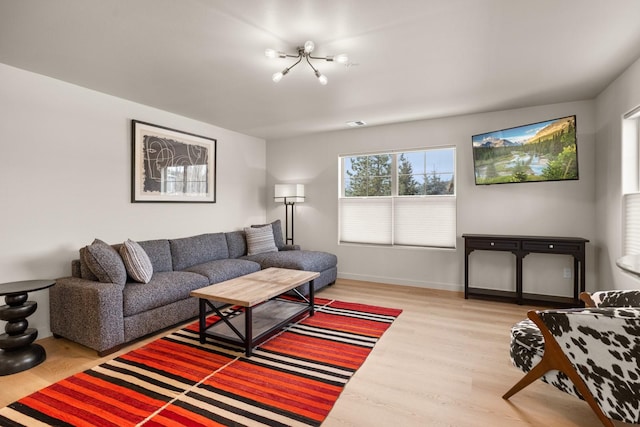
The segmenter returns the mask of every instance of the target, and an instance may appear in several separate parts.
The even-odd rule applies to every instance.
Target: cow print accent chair
[[[613,420],[636,424],[640,422],[640,290],[634,291],[604,291],[580,295],[586,308],[558,309],[528,312],[528,318],[514,325],[511,330],[510,356],[513,364],[527,374],[502,397],[506,400],[539,378],[565,392],[585,400],[604,425],[614,427]]]

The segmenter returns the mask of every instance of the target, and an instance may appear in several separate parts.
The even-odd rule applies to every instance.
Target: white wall
[[[266,145],[264,140],[251,137],[49,78],[0,64],[0,201],[0,283],[41,278],[54,278],[70,275],[70,261],[78,256],[78,249],[98,237],[110,243],[117,243],[129,238],[136,240],[183,237],[201,233],[233,230],[265,220]],[[130,203],[131,169],[131,118],[217,139],[217,200],[216,204],[160,203]],[[29,299],[38,301],[38,311],[29,318],[30,326],[38,328],[40,337],[49,335],[48,290],[31,294]]]
[[[595,240],[595,105],[592,100],[530,108],[331,132],[283,140],[267,141],[268,195],[272,196],[273,184],[283,182],[304,183],[307,202],[296,205],[295,230],[296,242],[304,247],[335,252],[338,256],[339,277],[444,289],[461,290],[464,282],[464,242],[459,236],[465,233],[475,233],[574,236]],[[458,250],[388,248],[338,244],[337,196],[338,192],[338,155],[379,150],[427,147],[454,144],[457,148],[457,222]],[[472,135],[573,114],[577,115],[578,150],[580,179],[575,181],[478,186],[474,185],[471,140]],[[573,266],[572,257],[532,254],[524,260],[524,285],[527,292],[545,292],[557,295],[572,295],[574,281],[562,278],[563,268]],[[515,271],[514,257],[509,253],[475,252],[471,255],[471,281],[472,285],[504,289],[512,288]],[[595,281],[595,246],[587,245],[587,289],[593,288]],[[269,219],[284,218],[284,208],[270,201],[268,213]]]
[[[457,251],[366,247],[337,245],[338,154],[376,150],[451,145],[457,146],[458,233],[488,233],[580,236],[592,240],[587,246],[587,289],[640,288],[638,280],[617,270],[614,260],[622,255],[620,194],[621,182],[621,115],[640,104],[640,59],[594,100],[326,133],[285,140],[265,141],[0,64],[0,146],[2,150],[0,176],[0,283],[37,278],[55,278],[69,274],[69,261],[76,256],[78,248],[98,237],[110,242],[181,236],[234,229],[266,219],[283,218],[285,208],[272,202],[273,184],[280,182],[306,183],[307,203],[296,205],[296,242],[307,248],[331,251],[339,256],[339,277],[448,289],[461,289],[463,281],[463,242],[459,237]],[[137,119],[218,139],[217,204],[130,204],[130,119]],[[535,183],[478,187],[473,184],[470,135],[571,114],[577,115],[580,180],[575,182]],[[571,280],[561,279],[562,268],[571,266],[571,258],[533,254],[525,258],[525,285],[536,291],[570,295]],[[472,284],[505,289],[511,285],[514,272],[512,255],[476,251],[472,256]],[[48,335],[48,290],[31,295],[39,304],[38,312],[29,318],[31,326],[37,327],[41,337]]]
[[[616,259],[623,256],[621,195],[622,191],[622,116],[640,104],[640,58],[596,98],[596,120],[597,126],[596,143],[596,173],[597,177],[596,188],[597,236],[600,250],[598,282],[599,289],[640,289],[640,281],[635,277],[621,271],[615,264]]]

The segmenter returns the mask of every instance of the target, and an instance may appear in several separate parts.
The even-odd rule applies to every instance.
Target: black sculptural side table
[[[32,280],[0,284],[0,296],[4,296],[6,305],[0,306],[0,320],[6,321],[5,333],[0,336],[0,376],[12,374],[26,370],[43,362],[47,358],[44,348],[38,344],[33,344],[38,334],[37,328],[28,328],[28,322],[26,318],[35,312],[37,308],[37,302],[27,300],[28,293],[48,288],[56,283],[51,280]]]

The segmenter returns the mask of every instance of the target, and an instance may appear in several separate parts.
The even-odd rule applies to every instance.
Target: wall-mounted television
[[[564,117],[485,133],[472,136],[475,181],[476,185],[528,182],[578,180],[578,163],[576,129],[576,115]]]

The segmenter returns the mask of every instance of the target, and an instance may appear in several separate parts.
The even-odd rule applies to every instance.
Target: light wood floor
[[[339,280],[336,284],[321,291],[319,297],[398,308],[404,311],[381,339],[365,363],[350,381],[323,425],[327,427],[340,426],[511,426],[596,427],[601,425],[586,403],[563,393],[539,380],[505,402],[500,396],[524,375],[510,364],[509,357],[509,331],[512,324],[526,317],[526,312],[533,307],[478,300],[465,300],[461,293],[343,280]],[[28,371],[0,378],[0,407],[67,376],[92,367],[123,352],[128,351],[156,337],[150,337],[106,358],[99,358],[94,351],[63,339],[46,338],[39,341],[47,350],[48,358],[43,364]],[[629,426],[617,422],[615,426]]]

